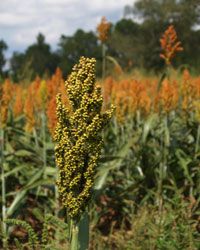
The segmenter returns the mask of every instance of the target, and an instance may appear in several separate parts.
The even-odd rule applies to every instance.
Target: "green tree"
[[[133,14],[138,16],[144,20],[144,22],[147,21],[152,21],[169,23],[173,22],[185,27],[186,29],[191,28],[195,25],[196,25],[200,24],[200,4],[199,0],[137,0],[132,9]]]
[[[45,38],[43,34],[38,34],[36,43],[33,44],[28,47],[24,53],[14,52],[10,61],[10,68],[11,74],[14,80],[16,81],[20,81],[25,79],[30,80],[36,77],[36,75],[40,76],[44,76],[44,74],[48,74],[50,75],[54,73],[56,68],[57,67],[59,62],[59,58],[57,54],[56,53],[51,51],[51,49],[50,45],[45,42]]]
[[[4,72],[3,73],[3,68],[5,65],[6,61],[4,53],[7,49],[8,48],[6,43],[2,40],[0,40],[0,78],[2,77]]]
[[[24,73],[25,67],[24,69],[25,58],[25,54],[23,53],[18,52],[14,52],[10,60],[10,74],[15,82],[19,82],[20,80],[24,78]]]
[[[130,19],[122,19],[115,24],[112,29],[112,33],[108,42],[109,51],[109,55],[113,56],[123,68],[127,67],[130,63],[136,66],[140,65],[140,51],[139,44],[138,40],[140,35],[140,25],[132,20]]]
[[[57,61],[58,57],[53,53],[51,51],[50,45],[49,45],[45,42],[45,38],[43,34],[39,33],[37,37],[37,42],[34,44],[28,47],[26,51],[25,52],[25,63],[30,62],[32,68],[34,72],[34,78],[36,74],[40,76],[44,75],[45,72],[49,73],[53,73],[55,70],[58,62]]]
[[[62,35],[58,44],[59,48],[58,53],[60,57],[60,62],[59,66],[62,70],[65,77],[70,72],[74,64],[78,61],[81,56],[90,57],[94,57],[97,59],[97,63],[101,58],[101,49],[99,44],[97,38],[93,32],[84,32],[83,30],[79,29],[78,29],[73,36],[68,36]],[[97,68],[101,67],[97,64]]]

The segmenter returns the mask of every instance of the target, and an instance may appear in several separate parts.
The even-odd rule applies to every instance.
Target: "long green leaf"
[[[158,115],[156,114],[151,114],[153,115],[149,116],[147,120],[145,121],[143,129],[142,138],[142,143],[145,144],[148,136],[150,132],[155,126],[156,123],[158,119]]]
[[[15,197],[13,201],[7,210],[7,217],[8,217],[12,216],[15,211],[19,208],[21,204],[25,201],[26,197],[27,190],[23,190],[25,191],[19,191]]]
[[[97,174],[97,178],[96,180],[94,189],[98,191],[98,190],[102,189],[102,188],[106,181],[108,175],[110,171],[114,169],[118,169],[121,165],[123,161],[125,156],[127,155],[129,151],[131,146],[135,143],[135,137],[131,137],[128,142],[119,150],[116,157],[117,157],[117,160],[109,161],[109,163],[105,163],[99,170]]]

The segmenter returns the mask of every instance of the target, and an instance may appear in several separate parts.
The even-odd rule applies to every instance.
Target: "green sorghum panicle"
[[[101,153],[102,141],[101,132],[112,116],[113,108],[112,109],[102,114],[102,106],[103,100],[100,87],[95,84],[95,59],[92,59],[81,57],[79,63],[75,65],[71,74],[65,84],[68,100],[69,98],[69,107],[66,107],[61,100],[61,95],[57,95],[57,116],[58,120],[55,133],[55,138],[56,144],[55,149],[56,163],[59,169],[59,177],[57,182],[61,199],[63,204],[67,209],[69,216],[73,219],[79,218],[84,211],[90,201],[94,182],[94,178],[98,159]]]

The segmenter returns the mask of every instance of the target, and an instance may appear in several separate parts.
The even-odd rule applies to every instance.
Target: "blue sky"
[[[6,53],[10,55],[14,51],[23,51],[26,47],[34,42],[38,33],[40,32],[44,34],[48,43],[55,49],[61,34],[70,35],[74,33],[79,27],[87,31],[91,30],[95,31],[97,25],[101,19],[102,16],[106,16],[109,21],[114,22],[120,19],[123,15],[124,6],[128,4],[130,5],[134,4],[134,0],[0,0],[0,39],[5,40],[9,47],[9,51]]]

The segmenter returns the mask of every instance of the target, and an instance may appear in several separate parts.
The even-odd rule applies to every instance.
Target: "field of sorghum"
[[[110,245],[114,244],[113,249],[128,244],[125,249],[132,249],[132,244],[138,249],[147,249],[148,244],[152,245],[150,249],[197,249],[199,226],[200,152],[200,77],[192,77],[186,69],[181,75],[175,72],[161,82],[155,77],[147,77],[137,75],[137,79],[132,75],[116,79],[109,77],[100,82],[104,99],[104,110],[112,103],[116,106],[115,112],[104,134],[104,146],[97,173],[97,182],[98,195],[93,205],[91,226],[95,232],[93,236],[95,245],[100,244]],[[56,93],[62,93],[63,102],[68,106],[68,100],[65,94],[64,80],[59,68],[51,79],[45,80],[38,78],[29,85],[22,84],[14,84],[8,79],[1,86],[1,161],[2,167],[1,205],[3,216],[7,218],[18,218],[23,219],[32,225],[38,233],[41,231],[44,213],[50,213],[62,218],[64,213],[58,203],[57,191],[55,185],[57,172],[54,157],[54,146],[52,138],[57,120],[56,115]],[[22,230],[9,231],[12,237],[25,237],[26,233]],[[144,244],[143,248],[139,247]]]
[[[95,88],[94,64],[94,60],[81,58],[79,66],[73,72],[66,83],[59,68],[50,79],[36,78],[32,83],[22,82],[16,85],[8,79],[0,85],[0,120],[1,198],[1,249],[69,249],[69,241],[72,249],[76,249],[76,238],[73,231],[77,223],[81,221],[79,240],[84,246],[80,249],[86,249],[88,238],[87,227],[89,214],[90,220],[90,249],[199,249],[200,245],[200,91],[200,77],[192,76],[188,70],[180,72],[174,70],[169,66],[172,54],[162,54],[169,68],[163,77],[147,77],[137,72],[127,75],[117,73],[117,77],[108,77],[98,81]],[[101,135],[104,141],[100,157]],[[70,159],[63,164],[63,157]],[[179,43],[175,49],[182,50]],[[69,142],[61,138],[72,138]],[[96,161],[99,157],[99,162],[96,169]],[[61,93],[60,97],[56,99],[57,93]],[[84,119],[92,121],[87,124]],[[67,118],[68,112],[73,115]],[[84,159],[86,151],[88,159]],[[111,103],[116,107],[111,109]],[[70,217],[72,225],[68,224]]]

